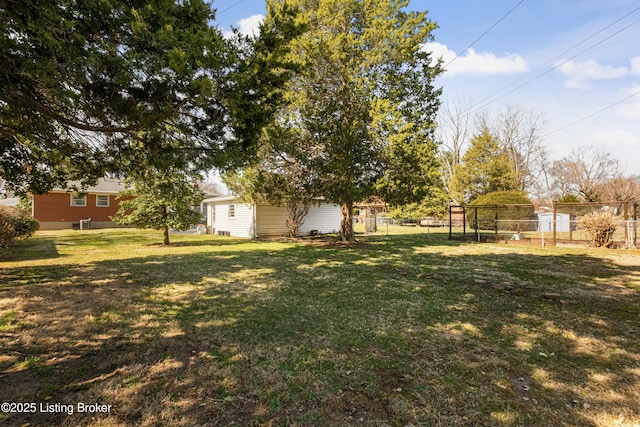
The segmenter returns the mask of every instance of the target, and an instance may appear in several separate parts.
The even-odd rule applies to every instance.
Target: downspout
[[[252,223],[253,221],[252,228],[252,232],[253,236],[252,239],[257,239],[257,213],[256,215],[257,209],[257,204],[253,204],[252,209]]]

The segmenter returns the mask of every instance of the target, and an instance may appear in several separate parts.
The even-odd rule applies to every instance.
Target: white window
[[[99,207],[109,207],[110,200],[108,195],[97,195],[96,198],[96,206]]]
[[[234,219],[235,217],[235,205],[231,204],[233,205],[229,205],[228,215],[229,219]]]
[[[86,207],[87,202],[86,197],[85,195],[71,194],[71,206],[76,207]]]

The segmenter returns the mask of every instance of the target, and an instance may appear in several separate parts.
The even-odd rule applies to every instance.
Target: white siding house
[[[288,216],[288,211],[286,207],[268,206],[258,206],[241,201],[237,196],[221,196],[203,200],[207,207],[207,226],[216,234],[247,238],[253,238],[265,236],[283,236],[289,233],[286,223]],[[321,202],[311,206],[309,212],[299,230],[299,235],[307,235],[314,231],[321,234],[338,232],[340,227],[341,213],[340,205]]]

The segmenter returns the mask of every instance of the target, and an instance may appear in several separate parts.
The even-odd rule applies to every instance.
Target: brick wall
[[[96,206],[96,194],[87,194],[86,199],[86,206],[82,207],[75,206],[71,206],[71,194],[67,193],[50,193],[42,195],[34,195],[33,204],[33,214],[34,218],[41,222],[77,222],[82,219],[91,218],[92,221],[111,221],[110,217],[114,215],[119,208],[119,203],[116,199],[116,195],[108,195],[109,199],[109,207],[103,207]]]

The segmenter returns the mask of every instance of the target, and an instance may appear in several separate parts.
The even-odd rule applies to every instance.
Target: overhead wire
[[[547,65],[574,49],[580,46],[604,31],[610,28],[627,17],[640,10],[639,6],[564,51],[547,61],[530,72],[477,103],[461,114],[466,114],[475,109],[478,105],[482,108],[508,95],[542,77],[546,75],[579,56],[601,44],[640,22],[640,20],[635,21],[569,58],[560,62],[550,69],[539,75],[527,81],[501,96],[492,100],[484,105],[484,102],[490,99]],[[470,49],[499,24],[525,2],[521,0],[483,33],[445,65],[444,68],[448,67]],[[597,111],[547,133],[543,137],[551,135],[597,115],[622,103],[640,94],[640,90],[626,97],[611,104]],[[218,12],[218,15],[222,14],[246,1],[240,0],[230,6]]]
[[[525,0],[521,0],[494,24],[484,32],[468,46],[455,57],[444,66],[445,69],[470,49],[487,34],[500,23],[508,16],[520,6]]]
[[[601,44],[640,22],[640,20],[637,20],[628,25],[569,58],[558,63],[550,69],[530,79],[501,96],[496,96],[503,92],[532,74],[561,57],[567,53],[585,43],[599,34],[636,12],[640,10],[639,6],[596,32],[557,55],[523,76],[507,85],[468,108],[463,114],[465,114],[477,109],[483,108],[546,75],[579,56]]]
[[[568,124],[560,127],[543,135],[542,138],[543,138],[575,125],[581,122],[597,115],[618,105],[640,94],[640,90],[639,90],[595,112],[583,117]]]
[[[246,0],[241,0],[224,9],[217,12],[217,14],[218,16],[235,7],[239,5],[245,1]]]

